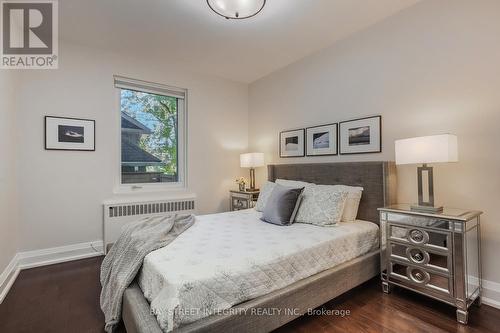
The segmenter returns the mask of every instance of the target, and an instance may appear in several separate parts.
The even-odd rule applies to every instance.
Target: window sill
[[[142,184],[120,185],[115,187],[112,194],[135,194],[148,193],[169,192],[184,192],[188,190],[184,183],[174,183],[172,184],[164,183],[162,184]]]

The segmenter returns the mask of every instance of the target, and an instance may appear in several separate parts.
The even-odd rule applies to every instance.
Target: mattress
[[[279,226],[266,223],[260,220],[261,214],[253,209],[239,211],[199,216],[193,226],[168,245],[147,255],[138,277],[138,282],[161,328],[167,332],[181,326],[211,315],[228,311],[235,305],[285,287],[295,282],[348,261],[378,248],[378,225],[364,221],[344,222],[332,227],[321,227],[308,224],[296,223],[290,226]]]

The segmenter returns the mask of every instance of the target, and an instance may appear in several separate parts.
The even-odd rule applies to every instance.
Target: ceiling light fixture
[[[260,12],[263,8],[267,0],[207,0],[208,5],[215,13],[228,19],[245,19],[254,16]]]

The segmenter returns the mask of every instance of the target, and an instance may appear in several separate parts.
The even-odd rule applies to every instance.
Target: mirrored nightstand
[[[260,191],[244,191],[230,190],[230,210],[233,211],[252,208],[254,207],[259,195]]]
[[[480,216],[483,212],[446,208],[440,213],[430,213],[411,210],[410,205],[399,205],[379,208],[380,215],[381,245],[381,275],[383,292],[389,293],[393,284],[425,295],[449,304],[457,308],[456,313],[458,322],[466,324],[468,320],[468,308],[475,300],[480,306],[481,288]]]

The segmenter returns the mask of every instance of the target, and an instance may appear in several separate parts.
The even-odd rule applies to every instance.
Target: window
[[[183,185],[185,180],[184,174],[185,166],[185,101],[186,91],[183,89],[119,77],[115,76],[115,87],[119,88],[120,104],[121,146],[120,185],[125,186],[133,185],[135,188],[150,185]]]

